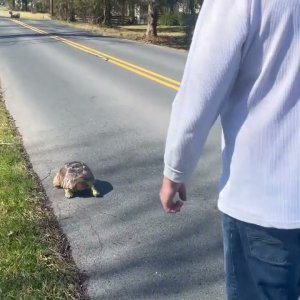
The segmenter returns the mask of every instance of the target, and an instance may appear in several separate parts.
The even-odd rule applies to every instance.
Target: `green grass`
[[[47,205],[46,197],[29,163],[20,138],[6,109],[0,93],[0,299],[52,299],[75,299],[84,298],[80,285],[81,277],[71,258],[68,243],[58,227],[57,222],[51,210]]]

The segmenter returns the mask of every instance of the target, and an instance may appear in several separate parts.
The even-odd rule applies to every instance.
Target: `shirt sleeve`
[[[250,0],[205,0],[197,21],[180,88],[174,100],[167,137],[164,159],[165,163],[164,176],[176,182],[185,182],[190,178],[195,169],[209,132],[213,124],[219,115],[222,104],[228,97],[238,73],[242,54],[242,49],[248,33],[250,10]]]

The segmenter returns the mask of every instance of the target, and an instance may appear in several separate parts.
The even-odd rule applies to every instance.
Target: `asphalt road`
[[[89,277],[88,292],[92,299],[175,299],[225,299],[220,214],[217,209],[217,184],[220,173],[220,131],[218,123],[212,130],[195,176],[188,186],[188,201],[180,214],[166,216],[161,207],[158,195],[162,177],[164,145],[171,107],[176,91],[172,88],[113,63],[111,59],[102,59],[53,37],[40,33],[4,18],[0,18],[0,77],[8,108],[15,119],[34,168],[41,179],[59,221],[70,242],[74,259],[79,268],[86,271]],[[96,36],[51,22],[29,21],[20,21],[68,40],[129,62],[179,81],[181,78],[187,54],[181,51],[112,38]],[[97,185],[104,194],[104,198],[78,197],[69,200],[64,197],[63,191],[52,188],[52,178],[65,161],[81,160],[89,164],[98,180]]]

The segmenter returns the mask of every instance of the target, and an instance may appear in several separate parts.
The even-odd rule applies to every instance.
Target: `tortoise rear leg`
[[[65,193],[65,197],[67,198],[71,198],[74,197],[74,192],[70,189],[64,189]]]
[[[92,186],[90,188],[92,193],[94,197],[99,197],[100,195],[99,191],[96,189],[94,185],[90,185]]]

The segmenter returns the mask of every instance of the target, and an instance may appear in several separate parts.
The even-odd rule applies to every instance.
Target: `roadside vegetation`
[[[124,26],[112,27],[98,26],[94,24],[85,23],[81,22],[72,22],[58,21],[78,29],[89,31],[102,36],[106,36],[120,38],[142,42],[147,43],[158,45],[166,46],[179,49],[188,49],[189,44],[186,39],[185,33],[183,28],[179,26],[158,26],[158,34],[155,38],[151,37],[147,37],[145,34],[146,30],[146,25],[140,25]]]
[[[190,44],[196,20],[202,4],[204,0],[95,0],[6,0],[7,8],[15,12],[20,12],[21,18],[25,19],[27,18],[41,20],[53,19],[68,22],[74,27],[91,31],[101,35],[110,36],[142,41],[155,44],[164,45],[172,47],[188,49]],[[0,11],[0,15],[4,13]]]
[[[22,20],[23,19],[40,20],[51,20],[51,17],[49,13],[34,13],[27,11],[21,11],[17,10],[16,12],[20,12]],[[4,6],[0,6],[0,17],[10,17],[9,11],[11,10],[9,8]]]
[[[22,141],[5,107],[1,93],[0,94],[0,296],[0,300],[13,299],[31,300],[36,299],[84,299],[84,291],[81,285],[82,277],[76,268],[71,256],[69,244],[59,228],[57,221],[48,204],[43,190],[31,166],[25,151],[22,145]]]

